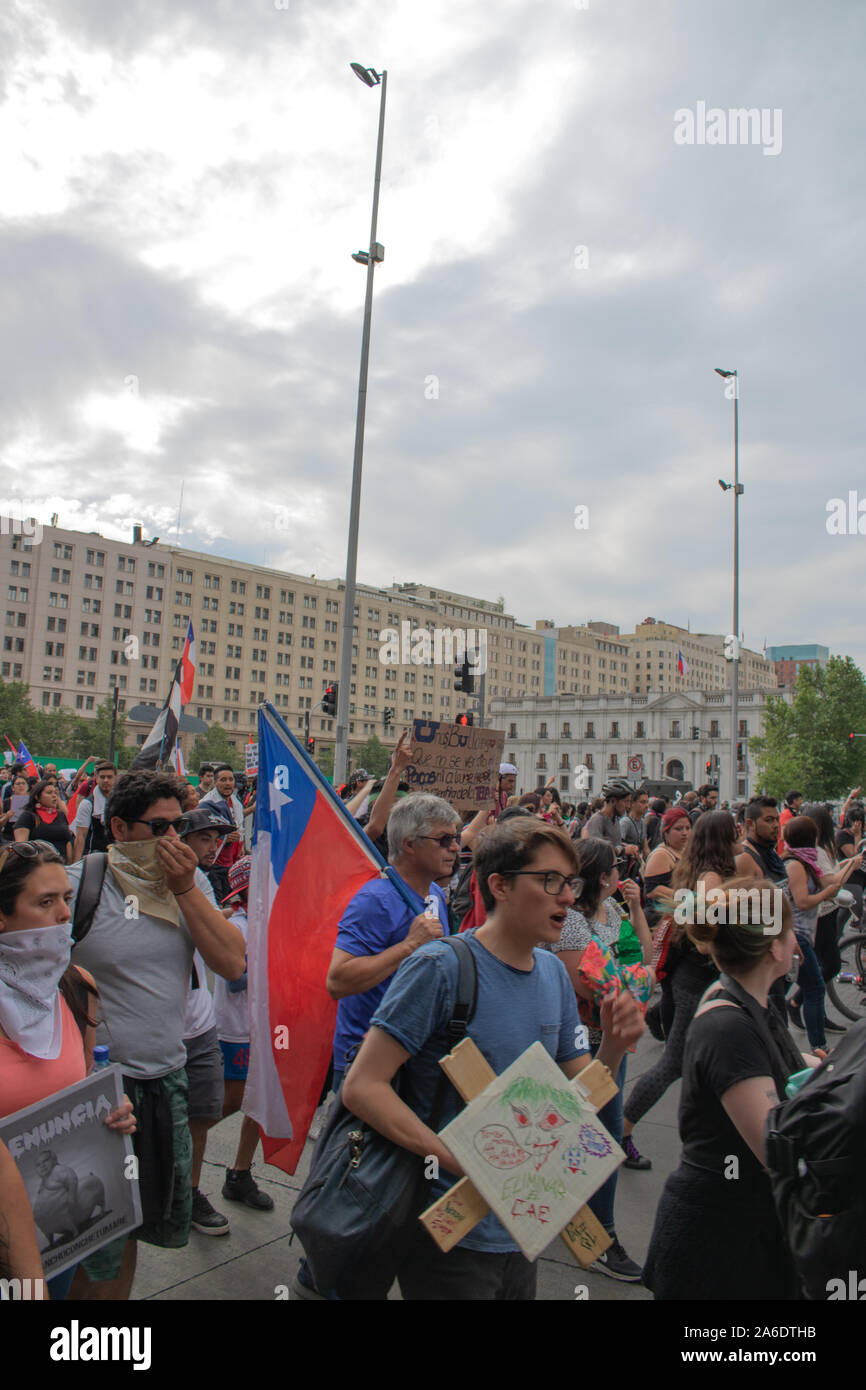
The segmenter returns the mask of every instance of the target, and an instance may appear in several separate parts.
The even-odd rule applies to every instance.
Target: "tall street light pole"
[[[730,645],[731,675],[731,719],[730,742],[731,774],[731,804],[737,799],[738,772],[737,765],[738,718],[739,620],[739,525],[738,516],[739,498],[745,488],[739,483],[738,462],[738,370],[727,370],[715,368],[716,374],[733,381],[734,389],[734,484],[727,483],[720,479],[719,484],[723,491],[733,490],[734,498],[733,543],[733,604],[732,627],[733,641]]]
[[[362,468],[374,276],[375,265],[384,259],[384,247],[376,241],[377,221],[382,159],[387,72],[376,73],[373,69],[352,62],[351,67],[360,80],[370,87],[381,86],[379,121],[369,250],[353,253],[353,260],[367,266],[367,278],[362,338],[349,525],[339,678],[336,737],[333,778],[335,787],[345,780],[348,757],[348,724],[351,678],[354,616]]]

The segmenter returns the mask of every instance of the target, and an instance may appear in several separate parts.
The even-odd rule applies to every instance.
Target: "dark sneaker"
[[[635,1145],[631,1136],[629,1136],[623,1140],[622,1147],[627,1156],[623,1167],[635,1170],[650,1170],[652,1166],[651,1160],[640,1154]]]
[[[626,1251],[614,1234],[611,1246],[591,1265],[590,1269],[622,1282],[639,1283],[642,1278],[642,1269],[638,1264],[629,1258]]]
[[[788,1001],[787,1008],[789,1016],[794,1026],[801,1030],[805,1031],[801,1011],[801,1007]]]
[[[657,1003],[648,1009],[645,1016],[646,1025],[652,1036],[657,1040],[662,1042],[666,1040],[662,1024],[661,1013],[661,1004]]]
[[[230,1224],[227,1217],[214,1209],[206,1196],[197,1189],[193,1189],[191,1224],[193,1228],[204,1234],[215,1236],[226,1235],[230,1233]]]
[[[252,1177],[250,1169],[244,1170],[234,1170],[226,1169],[226,1180],[222,1188],[222,1195],[227,1199],[240,1202],[255,1210],[270,1211],[274,1208],[273,1198],[260,1190]]]

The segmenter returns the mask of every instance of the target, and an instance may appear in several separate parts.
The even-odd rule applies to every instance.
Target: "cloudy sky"
[[[0,14],[0,284],[4,328],[0,377],[0,494],[44,520],[120,538],[142,521],[148,534],[174,541],[182,479],[181,544],[325,578],[344,573],[365,272],[349,256],[368,243],[379,95],[352,76],[349,61],[389,70],[379,236],[387,251],[376,277],[358,575],[366,583],[416,580],[504,601],[519,621],[608,619],[627,630],[647,615],[717,633],[730,630],[732,502],[715,480],[732,476],[733,405],[713,367],[740,371],[741,624],[748,646],[818,641],[866,666],[861,580],[866,536],[827,534],[827,502],[866,492],[863,464],[864,162],[862,123],[866,10],[854,0],[661,0],[158,0],[8,0]],[[764,130],[742,131],[726,114],[736,107],[764,111]],[[589,507],[589,529],[575,530],[575,506]]]

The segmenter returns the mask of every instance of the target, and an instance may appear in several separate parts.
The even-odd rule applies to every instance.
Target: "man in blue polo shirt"
[[[446,800],[426,794],[412,794],[399,803],[390,814],[387,827],[391,864],[400,878],[405,898],[390,880],[376,879],[365,884],[350,902],[339,925],[336,943],[327,978],[328,993],[339,1002],[334,1043],[334,1090],[340,1085],[347,1063],[359,1046],[399,964],[422,946],[442,936],[449,924],[445,896],[435,880],[452,873],[459,848],[459,818]],[[424,901],[432,895],[436,902],[438,917],[427,915]]]

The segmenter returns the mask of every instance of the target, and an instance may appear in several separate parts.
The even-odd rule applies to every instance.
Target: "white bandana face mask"
[[[7,1036],[29,1054],[44,1060],[54,1060],[59,1056],[62,1044],[62,1021],[58,983],[70,962],[71,946],[71,923],[0,933],[0,1024]]]

